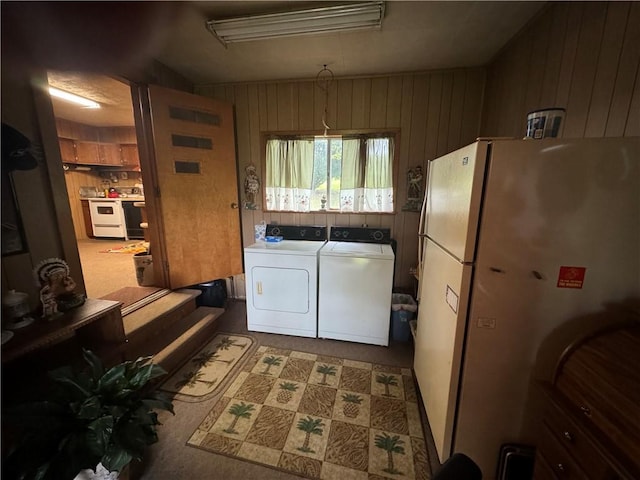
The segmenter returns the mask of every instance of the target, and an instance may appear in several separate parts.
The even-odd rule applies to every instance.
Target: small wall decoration
[[[407,175],[407,203],[402,208],[403,211],[420,211],[421,209],[423,197],[423,175],[421,166],[419,165],[409,169]]]
[[[244,205],[245,209],[253,210],[257,209],[256,199],[258,194],[260,190],[260,182],[255,165],[251,164],[245,168],[246,177],[244,182],[245,196],[245,203]]]
[[[50,321],[60,316],[65,312],[81,305],[85,302],[84,295],[74,293],[77,284],[70,275],[70,270],[68,265],[64,260],[57,258],[49,258],[39,263],[34,269],[34,275],[41,287],[40,292],[40,297],[42,308],[42,318]]]

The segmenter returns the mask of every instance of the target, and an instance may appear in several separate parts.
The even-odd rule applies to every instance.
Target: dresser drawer
[[[588,472],[590,476],[596,479],[600,479],[609,478],[608,473],[610,469],[604,458],[594,445],[590,442],[585,434],[560,407],[551,402],[547,402],[543,414],[543,422],[548,430],[567,453],[580,464],[581,468]]]
[[[569,453],[560,442],[545,423],[541,430],[540,439],[538,447],[539,453],[548,463],[556,478],[560,480],[583,480],[590,479],[594,480],[599,477],[588,476]]]

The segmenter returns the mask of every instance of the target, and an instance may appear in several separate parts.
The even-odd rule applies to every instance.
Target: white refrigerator
[[[623,302],[640,297],[640,139],[634,138],[519,140],[479,141],[430,162],[421,231],[421,258],[418,316],[415,343],[414,370],[440,460],[445,461],[453,452],[463,452],[478,462],[486,479],[495,478],[501,444],[532,442],[531,432],[524,429],[523,423],[533,371],[540,375],[538,353],[541,343],[562,323],[602,310],[607,303]]]

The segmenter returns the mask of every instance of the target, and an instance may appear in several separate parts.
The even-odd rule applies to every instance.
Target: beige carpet
[[[174,399],[185,401],[205,401],[213,395],[217,394],[219,389],[227,384],[233,377],[232,373],[237,373],[237,366],[242,363],[248,353],[253,351],[252,347],[255,342],[251,337],[243,335],[233,335],[219,333],[192,357],[188,362],[160,386],[162,390],[174,393]]]
[[[428,479],[430,470],[413,377],[410,369],[279,348],[260,346],[188,440],[187,444],[207,451],[257,463],[308,478],[363,480],[391,478]]]

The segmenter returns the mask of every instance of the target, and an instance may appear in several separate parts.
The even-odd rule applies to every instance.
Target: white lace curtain
[[[280,210],[300,212],[310,212],[310,199],[312,191],[312,186],[314,151],[314,140],[290,140],[272,139],[267,141],[266,152],[266,180],[265,189],[267,210]]]
[[[393,178],[392,171],[394,146],[392,138],[376,138],[356,139],[342,138],[342,151],[340,199],[340,212],[393,212]],[[314,150],[314,139],[269,139],[266,148],[266,177],[265,188],[267,209],[300,212],[310,212],[310,200],[312,193]]]
[[[393,152],[393,140],[389,138],[369,138],[365,140],[355,139],[343,139],[342,156],[342,171],[340,197],[340,212],[393,212],[393,182],[392,178]]]

